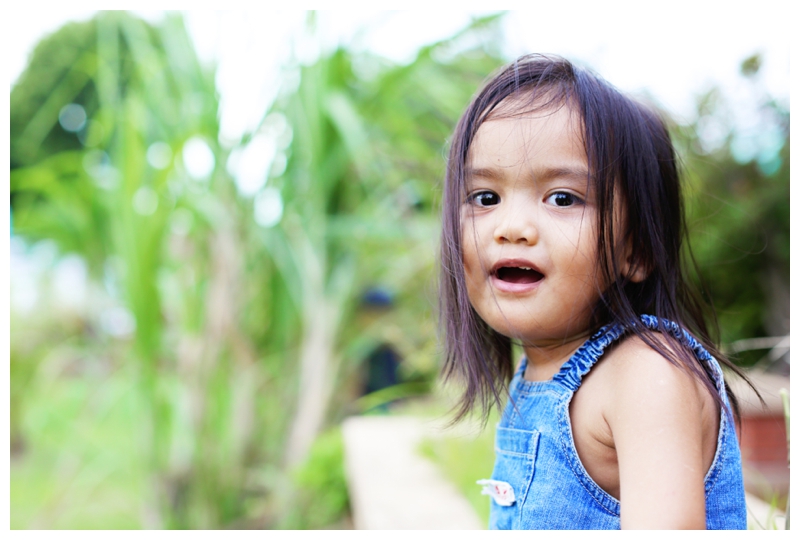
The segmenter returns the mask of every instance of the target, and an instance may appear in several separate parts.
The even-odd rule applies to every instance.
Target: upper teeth
[[[532,270],[532,268],[528,267],[519,267],[520,269],[527,270]]]

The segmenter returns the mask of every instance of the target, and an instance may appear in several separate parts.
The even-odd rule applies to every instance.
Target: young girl
[[[681,257],[685,226],[676,157],[664,121],[653,111],[616,90],[602,79],[559,58],[535,55],[521,58],[501,71],[475,96],[456,128],[449,156],[444,195],[441,288],[441,315],[446,353],[445,376],[461,378],[467,385],[456,417],[461,418],[477,404],[485,414],[508,391],[508,403],[497,427],[493,478],[479,482],[492,497],[490,528],[541,529],[686,528],[745,529],[746,513],[740,456],[731,407],[719,363],[735,368],[714,348],[706,328],[703,300],[690,286]],[[512,341],[522,345],[525,355],[514,375]]]

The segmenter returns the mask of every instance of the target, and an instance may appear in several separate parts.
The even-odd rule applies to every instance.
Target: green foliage
[[[681,149],[689,186],[688,201],[690,238],[700,273],[719,316],[723,344],[746,338],[788,334],[789,241],[789,113],[767,96],[762,94],[761,121],[757,137],[731,130],[715,147],[699,136],[705,126],[726,126],[726,105],[717,92],[710,92],[699,101],[698,118],[692,125],[679,127],[675,130],[676,140]],[[750,80],[742,83],[755,85],[755,71],[750,71]]]
[[[747,77],[755,76],[758,72],[761,66],[763,59],[760,54],[755,54],[742,61],[740,70],[742,74]]]
[[[104,302],[124,306],[136,321],[132,343],[106,339],[90,313],[81,314],[80,345],[131,355],[129,376],[139,409],[137,471],[141,478],[141,514],[144,527],[195,528],[278,526],[294,490],[286,490],[286,461],[302,459],[320,429],[342,417],[357,396],[360,363],[378,343],[390,342],[403,356],[405,380],[424,390],[436,373],[434,326],[430,310],[437,230],[435,188],[443,173],[442,146],[477,83],[501,61],[485,44],[499,41],[491,20],[479,21],[454,39],[427,48],[408,66],[395,66],[379,58],[342,49],[324,54],[310,65],[291,68],[298,75],[273,106],[260,129],[276,138],[280,153],[267,186],[279,190],[284,216],[275,226],[261,227],[253,220],[255,202],[239,195],[224,166],[230,153],[219,145],[214,72],[200,66],[179,16],[170,15],[154,26],[123,12],[103,12],[89,22],[67,25],[41,43],[13,91],[11,199],[15,233],[29,242],[54,241],[61,253],[77,253],[87,261],[93,283],[105,283]],[[31,442],[20,458],[26,464],[44,443],[26,435],[26,418],[47,399],[35,390],[38,376],[63,346],[42,332],[23,347],[19,331],[12,339],[14,440]],[[188,142],[204,140],[216,163],[208,178],[192,178],[184,155]],[[396,308],[381,314],[367,313],[358,305],[362,290],[377,283],[395,292]],[[64,129],[58,116],[69,104],[81,106],[87,121],[77,132]],[[14,507],[24,499],[18,483],[12,493]],[[300,515],[297,522],[322,527],[322,522]],[[62,314],[46,313],[57,327]]]
[[[138,452],[133,451],[140,443],[138,427],[144,419],[136,395],[132,390],[127,369],[121,368],[116,373],[88,372],[81,375],[41,377],[25,388],[31,398],[26,409],[23,428],[26,435],[25,453],[15,458],[10,469],[11,529],[134,529],[143,527],[140,518],[141,502],[147,493]],[[76,362],[72,369],[78,369],[81,362],[62,356],[60,362]],[[84,360],[87,368],[93,362]]]
[[[413,63],[396,67],[367,54],[358,56],[342,47],[299,69],[299,82],[280,96],[266,118],[284,117],[291,127],[292,139],[286,150],[286,169],[268,181],[270,186],[280,190],[285,215],[277,225],[260,233],[265,246],[282,278],[300,319],[299,379],[301,387],[312,391],[299,392],[287,448],[288,459],[300,459],[326,417],[340,418],[346,407],[332,391],[332,385],[356,371],[366,352],[382,341],[389,341],[402,352],[432,343],[431,297],[422,294],[433,281],[438,222],[434,193],[443,173],[442,152],[446,137],[485,71],[501,62],[483,48],[492,25],[482,20],[474,27],[487,35],[470,46],[471,62],[437,60],[452,43],[447,42],[423,49]],[[398,292],[398,307],[364,327],[358,301],[361,292],[376,283]],[[390,324],[403,329],[390,339],[376,333]],[[428,377],[435,377],[436,368],[428,363]],[[359,72],[369,71],[370,77],[360,77]]]
[[[28,67],[11,93],[17,113],[12,124],[12,164],[25,165],[11,170],[11,193],[15,232],[30,241],[46,238],[55,241],[61,251],[78,253],[86,259],[94,278],[110,281],[137,324],[134,339],[136,389],[147,418],[141,428],[147,467],[144,475],[157,487],[149,503],[152,515],[160,516],[159,524],[175,527],[219,525],[237,513],[233,500],[241,482],[240,441],[223,435],[238,423],[222,421],[221,414],[236,415],[234,393],[228,386],[238,381],[226,370],[227,362],[213,357],[227,337],[217,335],[206,343],[210,366],[188,378],[175,365],[187,360],[173,351],[191,349],[193,336],[219,314],[220,306],[199,304],[195,286],[171,289],[169,305],[159,284],[166,263],[175,256],[167,242],[180,242],[173,233],[172,209],[182,205],[201,233],[205,209],[198,201],[217,205],[217,212],[203,232],[214,230],[223,205],[223,193],[209,194],[218,186],[214,174],[206,185],[189,178],[184,161],[173,157],[190,139],[205,139],[217,163],[225,157],[216,140],[218,129],[213,74],[200,66],[179,16],[167,16],[157,28],[123,12],[101,12],[90,22],[66,26],[36,49]],[[67,134],[59,123],[59,111],[70,104],[84,108],[88,133]],[[187,302],[187,326],[165,327],[164,316]],[[200,269],[201,283],[216,276],[204,270],[211,255],[192,260]],[[182,454],[183,438],[187,436],[200,451]],[[193,421],[186,418],[187,400],[199,409]],[[185,499],[202,511],[186,512],[180,508]],[[63,81],[77,81],[73,92],[62,92]],[[151,158],[154,147],[163,155],[158,164]],[[192,240],[204,245],[209,240],[198,233]],[[65,54],[49,54],[65,43]],[[223,439],[225,445],[197,443]],[[176,429],[176,421],[193,425]],[[219,461],[233,462],[226,471]]]
[[[321,434],[311,447],[306,460],[294,473],[296,491],[292,508],[289,514],[281,524],[282,528],[293,529],[316,529],[341,528],[341,522],[347,514],[349,507],[349,497],[346,480],[344,462],[344,443],[341,429],[333,428]]]
[[[10,114],[11,134],[11,169],[32,164],[61,151],[82,149],[81,139],[88,137],[89,123],[78,133],[69,132],[59,127],[58,116],[63,106],[70,103],[77,103],[83,106],[88,117],[94,116],[99,107],[98,94],[93,75],[97,72],[97,27],[101,18],[131,21],[132,17],[124,13],[107,13],[89,21],[69,23],[44,39],[34,49],[28,66],[12,89]],[[126,41],[116,45],[121,48],[123,86],[127,86],[133,71],[133,63]]]

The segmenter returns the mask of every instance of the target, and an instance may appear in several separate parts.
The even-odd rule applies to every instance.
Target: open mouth
[[[540,281],[544,276],[540,272],[528,267],[524,267],[502,266],[495,271],[495,275],[499,280],[510,283],[519,284],[531,284]]]

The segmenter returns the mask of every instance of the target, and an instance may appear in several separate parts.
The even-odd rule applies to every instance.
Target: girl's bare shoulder
[[[713,459],[718,426],[715,402],[705,385],[687,370],[672,363],[637,336],[629,336],[610,351],[600,366],[604,386],[603,415],[608,424],[618,459],[621,500],[635,501],[625,505],[623,519],[627,526],[657,523],[667,528],[680,525],[701,526],[705,524],[703,512],[695,513],[692,509],[703,508],[703,478]],[[671,511],[664,515],[681,516],[689,520],[659,522],[659,502],[681,493],[681,503],[675,502]],[[664,346],[668,342],[661,334],[653,333],[652,337]]]
[[[682,415],[696,419],[698,411],[713,408],[714,399],[708,391],[706,386],[684,367],[674,364],[635,334],[624,339],[605,354],[597,369],[597,382],[608,390],[605,394],[605,409],[608,414],[634,419],[646,414],[658,417]],[[669,344],[664,336],[656,331],[648,335],[668,350]]]
[[[606,376],[614,378],[616,390],[613,394],[623,400],[628,396],[642,395],[656,397],[663,395],[675,399],[689,397],[684,394],[699,397],[708,393],[705,386],[684,367],[667,360],[660,352],[654,349],[639,336],[631,335],[622,340],[605,355],[601,364]],[[648,335],[666,350],[670,350],[670,342],[659,332],[652,332]]]

